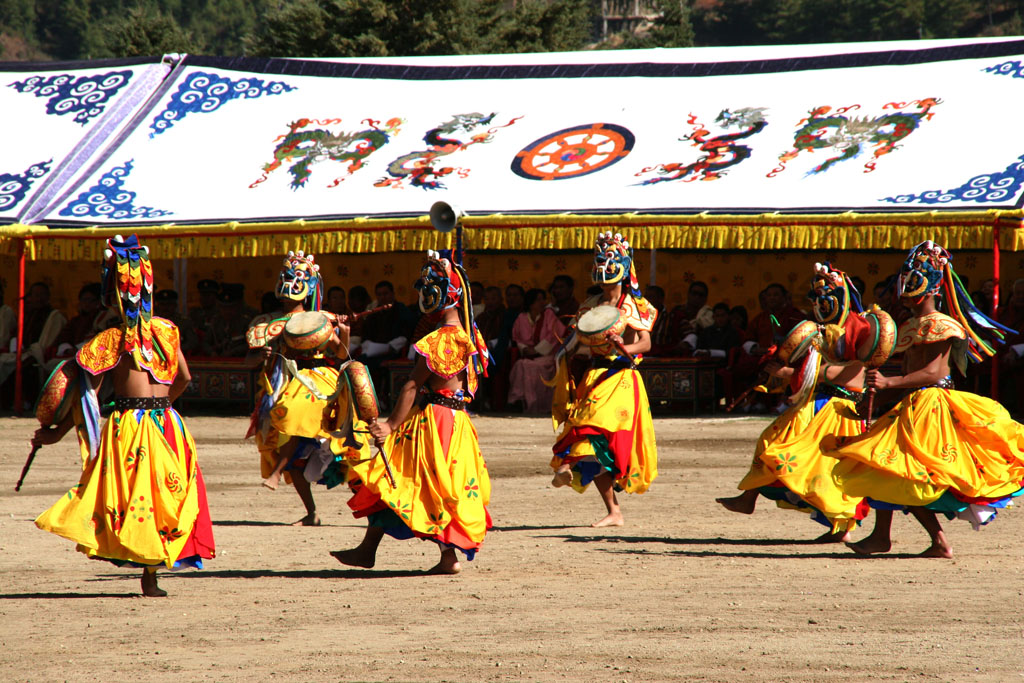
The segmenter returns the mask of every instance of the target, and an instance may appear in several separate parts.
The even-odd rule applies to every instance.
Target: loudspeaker
[[[437,201],[430,207],[429,218],[434,228],[440,232],[447,233],[454,230],[464,213],[456,207],[443,201]]]

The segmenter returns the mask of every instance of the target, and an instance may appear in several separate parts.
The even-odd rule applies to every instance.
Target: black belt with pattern
[[[163,410],[171,408],[171,399],[167,396],[161,397],[116,397],[114,401],[114,409],[117,411],[142,410]]]
[[[620,356],[613,359],[601,356],[591,358],[591,368],[613,368],[624,369],[630,367],[631,364],[630,359]]]
[[[936,382],[932,384],[921,387],[922,389],[927,388],[954,389],[954,383],[952,375],[947,375],[941,379]]]
[[[421,407],[425,407],[428,404],[435,404],[444,407],[456,410],[466,410],[466,403],[459,399],[432,392],[421,395]]]
[[[312,369],[327,366],[331,364],[326,358],[306,359],[300,358],[295,360],[298,369]]]

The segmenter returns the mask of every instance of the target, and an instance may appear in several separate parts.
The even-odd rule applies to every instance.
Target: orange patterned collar
[[[175,325],[169,321],[161,318],[153,317],[151,323],[151,327],[154,344],[153,360],[148,361],[143,357],[140,349],[136,347],[130,354],[138,368],[149,372],[153,379],[162,384],[171,384],[177,375],[178,361],[179,334]],[[115,367],[124,354],[125,336],[123,328],[112,328],[98,334],[88,341],[77,353],[76,360],[81,367],[92,375],[98,375]]]
[[[431,372],[447,380],[454,377],[464,370],[467,372],[467,389],[470,396],[475,394],[478,382],[477,374],[472,363],[473,357],[477,352],[465,330],[459,325],[447,325],[439,328],[424,337],[414,345],[415,351],[422,356]]]
[[[957,320],[945,314],[936,311],[926,315],[909,319],[901,325],[897,337],[895,352],[902,352],[915,345],[934,343],[947,340],[965,340],[967,336],[966,330]]]

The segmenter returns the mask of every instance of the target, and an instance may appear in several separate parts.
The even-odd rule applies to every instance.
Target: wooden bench
[[[180,400],[187,407],[218,405],[227,405],[237,408],[239,413],[243,411],[251,412],[254,406],[254,399],[256,391],[256,370],[245,367],[243,358],[193,358],[187,359],[192,378]]]

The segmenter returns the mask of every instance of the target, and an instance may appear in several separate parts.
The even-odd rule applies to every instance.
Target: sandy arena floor
[[[438,558],[433,543],[384,539],[375,570],[346,570],[326,553],[356,544],[364,527],[348,515],[343,492],[314,489],[325,526],[296,529],[286,524],[302,516],[298,498],[289,487],[273,492],[260,487],[255,447],[241,440],[246,419],[201,417],[189,420],[199,446],[219,552],[204,571],[160,575],[169,599],[141,599],[137,571],[122,571],[77,554],[71,543],[36,529],[31,521],[78,480],[78,455],[72,438],[41,451],[21,493],[12,492],[36,422],[3,417],[0,426],[0,680],[265,681],[1019,681],[1024,680],[1024,511],[1011,509],[979,534],[963,522],[946,524],[957,558],[951,561],[913,558],[927,538],[911,519],[895,520],[893,554],[879,559],[857,559],[844,547],[802,544],[823,530],[801,514],[777,509],[763,499],[753,517],[727,513],[712,500],[731,493],[745,470],[764,419],[658,419],[661,475],[648,494],[624,499],[625,528],[594,530],[587,526],[604,512],[595,491],[581,495],[549,487],[550,421],[518,417],[476,419],[493,482],[493,529],[478,557],[457,578],[422,575]]]

